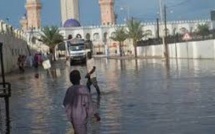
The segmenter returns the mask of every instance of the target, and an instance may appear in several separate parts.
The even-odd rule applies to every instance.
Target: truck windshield
[[[77,51],[84,50],[84,44],[70,44],[69,48],[71,52],[72,51]]]

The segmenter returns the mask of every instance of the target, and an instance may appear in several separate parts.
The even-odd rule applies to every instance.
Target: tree
[[[55,53],[55,49],[56,45],[57,45],[62,42],[63,42],[63,37],[59,32],[59,30],[57,26],[45,26],[42,30],[40,41],[44,43],[45,44],[50,47],[50,51],[54,56],[54,61],[56,61]]]
[[[134,51],[135,53],[135,58],[137,58],[137,42],[139,41],[144,37],[143,30],[142,31],[143,26],[140,21],[139,21],[132,19],[128,21],[127,25],[128,29],[127,34],[129,38],[133,40]]]
[[[115,41],[118,41],[119,43],[120,52],[120,56],[122,56],[122,43],[127,39],[127,35],[125,31],[124,27],[118,27],[110,38]]]
[[[198,30],[198,34],[200,34],[203,38],[204,39],[206,35],[208,35],[210,33],[209,26],[206,24],[199,24],[197,28]]]

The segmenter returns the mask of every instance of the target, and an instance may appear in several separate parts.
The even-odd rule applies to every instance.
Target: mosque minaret
[[[114,0],[99,0],[100,7],[101,19],[101,24],[104,25],[112,25],[116,23],[114,9]]]
[[[39,29],[41,28],[41,6],[42,8],[40,0],[27,0],[27,2],[25,6],[27,11],[27,28],[30,29],[30,28]]]
[[[78,21],[79,21],[79,1],[77,0],[61,0],[61,17],[62,25],[69,19],[74,19]]]

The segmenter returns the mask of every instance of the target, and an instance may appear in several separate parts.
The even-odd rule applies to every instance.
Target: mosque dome
[[[78,21],[75,19],[68,19],[68,21],[67,19],[63,25],[63,27],[80,27],[81,26],[79,22],[80,21]]]

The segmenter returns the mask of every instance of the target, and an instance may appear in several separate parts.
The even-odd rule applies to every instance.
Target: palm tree
[[[210,33],[209,26],[206,24],[199,24],[197,28],[198,30],[198,34],[200,34],[203,38],[204,39],[206,35],[208,35]]]
[[[63,42],[63,37],[59,32],[59,30],[57,26],[45,26],[42,30],[40,41],[47,45],[48,47],[49,45],[50,51],[54,56],[54,61],[56,61],[55,53],[55,49],[56,45],[57,45],[62,42]]]
[[[122,43],[127,39],[127,35],[124,29],[124,27],[118,27],[110,38],[115,41],[118,41],[119,43],[120,52],[120,56],[122,56]]]
[[[135,58],[137,58],[137,42],[141,40],[144,36],[142,28],[143,28],[143,26],[140,21],[139,21],[132,19],[129,21],[128,21],[127,25],[128,29],[127,34],[129,38],[133,40],[134,51],[135,53]]]

